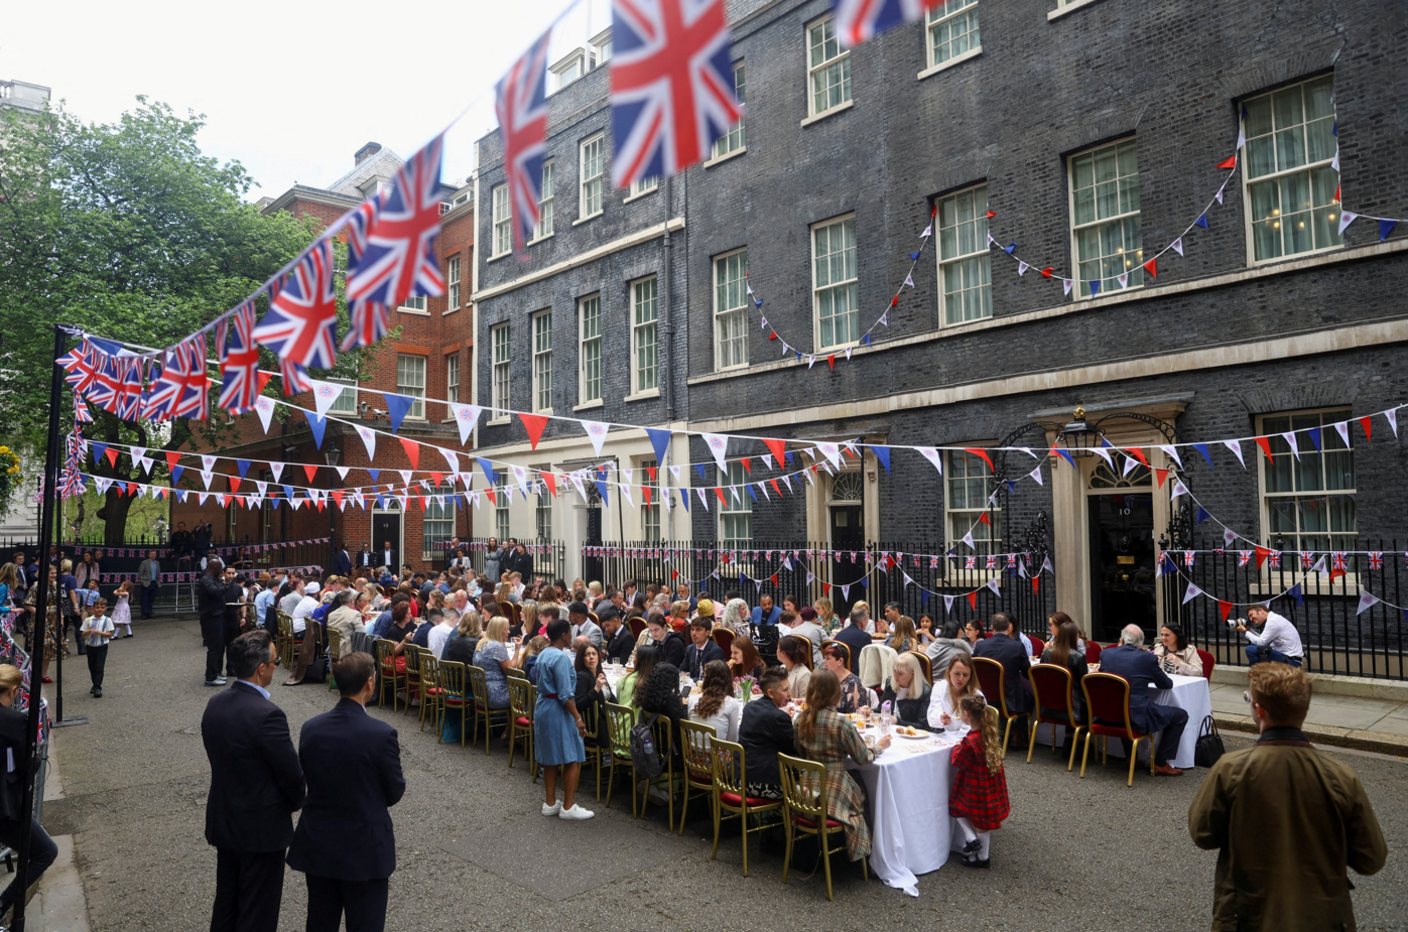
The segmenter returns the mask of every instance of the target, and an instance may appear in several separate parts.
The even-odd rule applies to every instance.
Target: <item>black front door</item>
[[[372,520],[372,540],[373,564],[380,564],[385,545],[388,540],[393,551],[393,558],[398,565],[391,568],[394,573],[400,573],[400,565],[410,562],[401,550],[401,515],[397,513],[374,513]]]
[[[862,505],[830,505],[830,537],[833,550],[860,553],[865,549],[865,538]],[[833,573],[830,595],[835,611],[844,619],[847,615],[853,602],[863,598],[864,588],[857,586],[850,589],[848,598],[838,586],[856,583],[864,573],[864,561],[852,563],[848,553],[841,563],[832,562]]]
[[[1088,498],[1090,523],[1092,583],[1092,603],[1091,636],[1100,641],[1117,640],[1120,629],[1129,624],[1137,624],[1151,635],[1156,627],[1155,573],[1152,494],[1147,493],[1093,495]]]

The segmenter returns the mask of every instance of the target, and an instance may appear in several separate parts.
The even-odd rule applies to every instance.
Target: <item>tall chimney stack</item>
[[[355,165],[360,165],[367,159],[378,153],[382,148],[381,144],[374,142],[368,142],[360,149],[355,153]]]

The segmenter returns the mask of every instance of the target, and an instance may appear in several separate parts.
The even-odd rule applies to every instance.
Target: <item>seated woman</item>
[[[644,679],[639,681],[632,699],[640,713],[653,714],[670,720],[670,737],[674,757],[678,759],[681,749],[680,721],[689,715],[679,696],[679,669],[672,664],[659,661]],[[642,716],[638,714],[637,721],[641,721]]]
[[[507,618],[495,615],[489,622],[475,649],[475,665],[484,670],[487,689],[487,700],[490,709],[503,709],[509,706],[507,671],[514,666],[505,643],[510,625]]]
[[[757,648],[749,637],[742,635],[737,635],[733,640],[731,650],[731,658],[728,664],[734,677],[751,676],[756,680],[763,672],[764,666]]]
[[[1189,644],[1186,635],[1178,622],[1168,622],[1161,628],[1159,644],[1152,651],[1166,672],[1189,676],[1203,676],[1203,663],[1195,647]]]
[[[671,604],[668,619],[669,624],[672,629],[685,634],[689,624],[689,601],[678,601]],[[632,605],[628,611],[628,617],[631,617],[630,613],[632,612],[643,617],[647,614],[644,606]]]
[[[967,638],[960,636],[960,628],[958,622],[950,620],[944,622],[937,635],[925,650],[926,655],[930,658],[932,675],[936,681],[943,677],[951,660],[956,656],[972,656],[972,644]]]
[[[1072,674],[1072,698],[1078,724],[1084,724],[1086,720],[1081,682],[1090,670],[1085,655],[1077,646],[1080,642],[1078,628],[1066,615],[1066,620],[1060,624],[1051,643],[1042,654],[1042,663],[1064,666]],[[1040,713],[1047,718],[1067,719],[1066,713],[1043,707]]]
[[[823,649],[823,661],[825,669],[831,672],[838,682],[839,696],[837,708],[843,714],[858,712],[863,708],[869,709],[875,706],[874,697],[870,690],[862,684],[858,676],[849,671],[849,648],[844,644],[833,642],[825,645]],[[816,675],[814,671],[813,681]]]
[[[886,639],[885,643],[897,652],[901,653],[920,649],[920,643],[913,619],[908,616],[902,615],[896,621],[890,634]]]
[[[615,695],[601,667],[600,655],[596,647],[589,642],[578,646],[574,663],[576,675],[575,707],[591,730],[597,722],[596,735],[586,737],[588,747],[601,747],[609,744],[608,733],[598,725],[605,722],[605,703],[615,701]]]
[[[446,643],[441,660],[446,661],[463,663],[466,667],[474,665],[476,646],[481,637],[480,620],[479,616],[474,610],[467,608],[461,616],[456,631]]]
[[[805,638],[789,635],[778,640],[777,657],[786,675],[790,694],[798,696],[805,696],[812,672],[805,662],[805,655],[811,650],[810,641]],[[762,688],[760,680],[758,688]]]
[[[391,641],[396,673],[402,675],[406,674],[406,664],[405,649],[409,645],[418,625],[411,615],[411,608],[408,600],[398,600],[393,605],[391,612],[391,625],[386,634],[386,639]]]
[[[975,644],[988,636],[984,624],[981,620],[975,619],[968,622],[964,627],[962,637],[971,644]]]
[[[806,698],[807,705],[795,722],[796,747],[806,758],[825,764],[827,775],[828,817],[842,823],[845,828],[845,843],[849,858],[854,861],[869,856],[871,848],[870,830],[865,820],[864,797],[860,786],[843,765],[848,757],[863,765],[874,759],[874,752],[868,749],[852,722],[840,712],[841,684],[828,662],[828,669],[814,672]],[[884,735],[877,745],[882,749],[889,746],[890,735]]]
[[[732,599],[725,604],[720,624],[733,632],[736,637],[743,638],[751,635],[751,622],[746,602],[741,599]]]
[[[525,645],[524,650],[518,659],[524,674],[533,684],[537,686],[537,678],[536,665],[539,655],[551,645],[545,635],[538,635],[531,638]]]
[[[829,598],[823,597],[815,600],[813,606],[817,613],[817,622],[825,631],[827,637],[831,637],[844,626],[845,622],[834,610],[833,604]]]
[[[791,693],[788,678],[780,667],[772,667],[765,671],[759,683],[766,699],[749,702],[743,709],[738,729],[737,742],[744,747],[747,770],[747,792],[749,796],[782,800],[781,781],[777,758],[778,753],[796,756],[794,728],[788,709],[791,704]]]
[[[620,705],[634,707],[634,695],[638,684],[643,683],[660,661],[660,651],[652,642],[636,648],[634,659],[634,668],[616,684]]]
[[[977,685],[972,658],[960,655],[954,657],[950,663],[943,681],[933,687],[927,718],[931,729],[959,735],[967,734],[968,728],[958,713],[959,702],[966,695],[983,695]]]
[[[700,694],[690,696],[689,709],[689,720],[714,727],[716,736],[729,741],[737,741],[743,705],[734,695],[734,684],[728,665],[718,659],[705,663]]]
[[[1077,642],[1076,649],[1084,655],[1086,651],[1085,639],[1078,626],[1066,612],[1057,611],[1048,616],[1048,622],[1050,634],[1049,642],[1054,643],[1058,635],[1061,626],[1066,623],[1072,624],[1077,629]]]
[[[931,699],[930,687],[925,680],[917,658],[911,653],[901,653],[896,659],[880,700],[882,709],[885,703],[890,703],[895,723],[924,730],[930,730],[927,715]]]

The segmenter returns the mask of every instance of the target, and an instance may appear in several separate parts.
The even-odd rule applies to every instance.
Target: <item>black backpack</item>
[[[1195,766],[1207,768],[1213,766],[1225,752],[1225,748],[1212,715],[1207,715],[1202,723],[1195,746]]]
[[[630,750],[636,773],[639,778],[652,779],[658,776],[662,770],[662,763],[653,732],[653,724],[660,717],[652,712],[640,720],[632,727],[630,735]]]

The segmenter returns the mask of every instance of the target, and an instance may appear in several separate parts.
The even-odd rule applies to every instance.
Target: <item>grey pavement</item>
[[[1187,837],[1186,809],[1205,771],[1168,779],[1139,774],[1127,790],[1123,768],[1093,765],[1083,781],[1041,747],[1030,766],[1014,750],[1007,765],[1013,816],[993,837],[991,871],[972,871],[953,864],[920,878],[917,900],[837,861],[836,901],[828,904],[820,874],[807,878],[815,856],[804,851],[786,886],[781,883],[782,850],[752,843],[749,878],[740,876],[738,835],[726,828],[717,861],[709,860],[712,831],[701,803],[682,836],[667,832],[662,808],[633,821],[627,792],[619,792],[611,810],[584,796],[596,819],[571,824],[538,815],[542,791],[521,763],[510,771],[505,752],[440,745],[410,717],[372,709],[400,729],[407,793],[393,810],[399,858],[391,886],[389,930],[444,930],[519,928],[612,930],[781,928],[831,930],[913,928],[1086,930],[1197,929],[1209,927],[1215,853],[1196,850]],[[201,686],[202,655],[196,621],[164,620],[134,625],[138,637],[112,644],[104,699],[87,697],[85,665],[71,660],[66,712],[89,717],[92,724],[57,730],[55,741],[66,797],[46,804],[47,829],[54,835],[71,834],[92,930],[196,930],[208,926],[216,856],[202,838],[208,771],[199,731],[200,716],[213,691]],[[1375,878],[1352,877],[1360,929],[1408,929],[1408,762],[1348,751],[1335,751],[1362,776],[1390,841],[1389,865]],[[334,703],[324,686],[281,687],[271,688],[294,728]],[[287,873],[280,929],[302,929],[306,899],[302,875]],[[1243,746],[1243,737],[1227,735],[1229,746]]]

